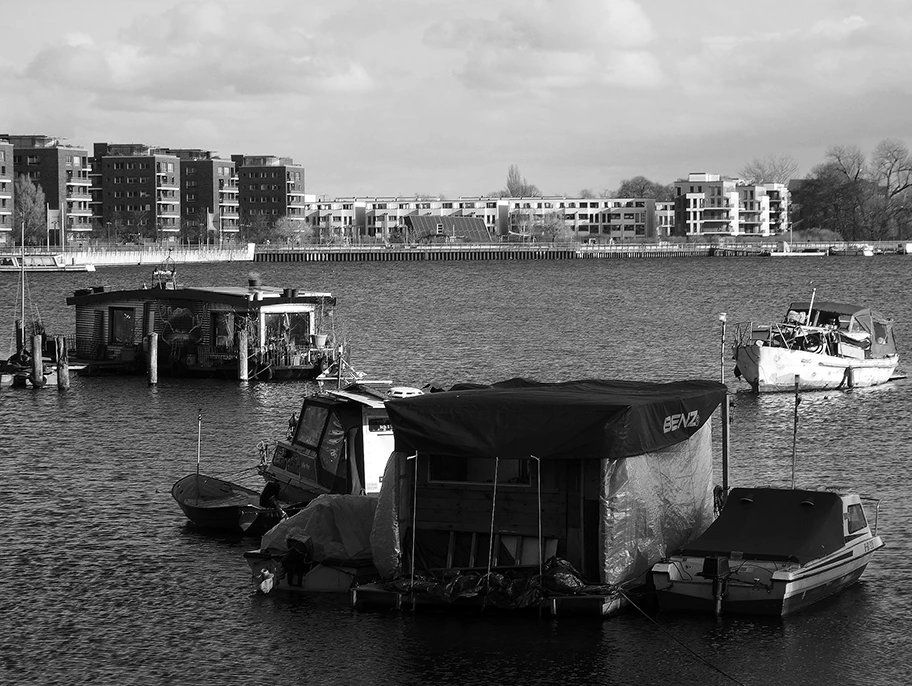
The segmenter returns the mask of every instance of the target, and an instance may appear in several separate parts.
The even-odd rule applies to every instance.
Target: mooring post
[[[243,329],[238,332],[238,376],[240,381],[244,382],[248,381],[248,335],[246,329]]]
[[[57,385],[58,391],[64,391],[69,389],[70,385],[67,344],[64,335],[55,337],[57,373]]]
[[[32,337],[32,374],[31,378],[33,386],[39,387],[44,385],[46,381],[44,374],[43,363],[43,337],[39,334]]]
[[[149,348],[148,353],[149,367],[148,365],[149,385],[153,385],[157,384],[158,378],[158,333],[151,333],[148,338]]]

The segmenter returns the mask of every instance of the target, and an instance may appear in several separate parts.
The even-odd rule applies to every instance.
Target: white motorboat
[[[749,322],[736,325],[733,357],[736,361],[735,374],[749,383],[755,392],[792,391],[798,379],[800,390],[837,389],[880,385],[890,380],[898,364],[892,320],[865,306],[831,302],[815,302],[812,296],[811,302],[792,302],[783,323]]]
[[[839,495],[833,492],[767,488],[734,488],[730,493],[720,515],[703,534],[651,568],[651,576],[660,609],[772,615],[786,615],[840,591],[859,580],[875,551],[884,546],[883,541],[869,525],[859,495]]]

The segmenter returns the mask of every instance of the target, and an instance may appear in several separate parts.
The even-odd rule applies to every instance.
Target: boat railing
[[[831,326],[815,326],[790,322],[759,322],[752,321],[735,324],[733,338],[733,349],[757,344],[783,348],[790,350],[802,350],[810,352],[823,352],[829,343],[835,347],[839,337],[836,329]]]

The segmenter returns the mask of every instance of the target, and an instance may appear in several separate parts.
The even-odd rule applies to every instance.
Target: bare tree
[[[762,158],[755,158],[741,168],[739,173],[741,177],[755,184],[776,183],[785,184],[795,176],[799,168],[798,162],[788,154],[772,155]]]
[[[539,189],[533,184],[529,184],[521,174],[518,166],[512,163],[508,170],[507,180],[505,189],[506,197],[532,197],[541,195]]]
[[[629,179],[624,179],[616,191],[611,194],[606,195],[606,197],[622,198],[649,198],[659,200],[667,200],[672,198],[673,194],[673,185],[664,185],[653,181],[641,175]]]

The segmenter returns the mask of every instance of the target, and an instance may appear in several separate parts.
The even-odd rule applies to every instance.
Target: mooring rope
[[[713,664],[708,660],[687,645],[658,623],[633,601],[623,589],[617,586],[617,591],[638,611],[671,639],[677,643],[701,662],[728,679],[741,686],[745,686],[743,682],[732,676]]]

